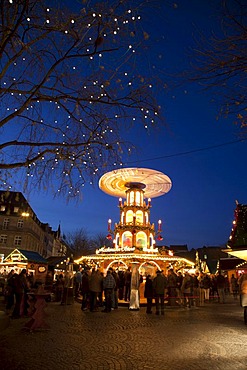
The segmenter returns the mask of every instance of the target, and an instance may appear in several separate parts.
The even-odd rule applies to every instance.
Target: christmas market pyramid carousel
[[[165,271],[169,268],[173,267],[176,271],[185,268],[191,268],[194,263],[182,257],[174,256],[172,252],[164,247],[160,248],[156,247],[156,240],[160,241],[163,239],[161,235],[161,220],[158,221],[158,228],[156,232],[154,224],[150,224],[150,217],[151,199],[165,194],[170,191],[172,184],[170,178],[166,175],[156,170],[144,168],[122,168],[107,173],[102,176],[99,181],[99,186],[101,190],[108,194],[119,198],[118,205],[120,212],[120,221],[116,223],[112,231],[111,220],[108,220],[108,232],[107,239],[112,240],[112,247],[104,247],[96,250],[96,254],[82,257],[75,261],[77,264],[86,264],[90,266],[96,266],[104,272],[110,267],[121,270],[125,270],[134,263],[138,264],[139,272],[144,276],[148,274],[154,275],[157,269]]]

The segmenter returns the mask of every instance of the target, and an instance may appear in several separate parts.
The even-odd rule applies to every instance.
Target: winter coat
[[[181,290],[182,293],[187,293],[187,294],[192,292],[193,284],[193,280],[191,276],[187,274],[186,274],[183,280]]]
[[[156,277],[154,278],[153,282],[153,286],[154,294],[164,294],[164,292],[167,287],[167,279],[162,273],[158,273]]]
[[[217,275],[216,279],[217,289],[224,289],[226,284],[224,276],[223,277],[220,273],[219,275]]]
[[[22,294],[28,291],[28,287],[26,277],[23,273],[19,273],[21,274],[15,276],[13,283],[14,287],[14,293],[21,294]]]
[[[98,271],[94,271],[96,272],[92,272],[91,277],[89,279],[89,290],[93,292],[98,292],[98,293],[102,291],[102,284],[103,278],[100,272]]]
[[[103,289],[114,289],[116,287],[116,283],[114,278],[112,274],[107,272],[107,274],[105,278],[104,276],[103,283]]]
[[[168,275],[167,280],[167,287],[170,288],[176,288],[177,286],[177,276],[174,272],[170,272]]]
[[[203,278],[203,288],[206,289],[210,289],[211,285],[211,280],[209,276],[207,275],[206,274]]]
[[[82,274],[82,278],[81,289],[82,294],[90,292],[89,291],[89,277],[87,272],[85,272]]]
[[[147,298],[152,298],[153,296],[153,283],[151,279],[151,277],[147,277],[145,284],[144,293],[144,297]]]

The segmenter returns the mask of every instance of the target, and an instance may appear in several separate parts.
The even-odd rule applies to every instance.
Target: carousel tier
[[[172,184],[171,179],[166,175],[156,170],[144,168],[122,168],[107,173],[102,176],[99,181],[99,186],[101,190],[110,195],[118,197],[126,197],[126,191],[136,186],[144,191],[146,198],[152,198],[160,196],[170,191]]]

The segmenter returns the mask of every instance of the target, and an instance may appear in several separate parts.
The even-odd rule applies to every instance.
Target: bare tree
[[[91,241],[91,245],[95,248],[93,249],[98,249],[104,246],[107,247],[112,247],[113,245],[112,240],[107,238],[107,234],[102,233],[98,233]]]
[[[91,240],[88,233],[86,229],[82,228],[76,230],[66,234],[66,241],[68,244],[73,254],[74,258],[77,258],[83,255],[89,255],[94,253],[95,251],[93,246],[92,245]]]
[[[81,9],[73,11],[63,7],[63,1],[17,0],[2,0],[0,7],[0,98],[1,102],[0,121],[1,138],[0,147],[0,184],[2,188],[21,187],[25,191],[31,188],[40,189],[49,189],[55,194],[61,194],[70,198],[79,194],[85,182],[94,180],[99,174],[115,165],[121,165],[122,156],[131,149],[130,143],[121,139],[121,134],[132,124],[142,124],[145,129],[155,124],[159,118],[159,108],[154,97],[154,90],[149,78],[145,74],[145,50],[141,45],[148,43],[149,35],[142,27],[142,11],[149,1],[108,0],[98,2],[83,0]]]
[[[199,81],[203,86],[210,89],[215,92],[215,99],[221,108],[221,114],[226,115],[233,114],[235,123],[240,124],[242,128],[247,126],[246,114],[247,106],[247,85],[246,81],[247,75],[247,25],[246,20],[247,12],[246,1],[242,0],[223,0],[221,10],[221,25],[220,30],[214,32],[209,38],[201,36],[198,40],[198,47],[193,50],[193,80]]]

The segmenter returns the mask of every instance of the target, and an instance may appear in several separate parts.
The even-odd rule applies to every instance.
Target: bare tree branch
[[[140,124],[147,129],[162,121],[151,80],[152,76],[144,76],[145,64],[142,55],[142,45],[148,43],[141,26],[141,14],[144,6],[149,4],[148,0],[135,2],[118,0],[83,2],[82,8],[74,12],[69,9],[64,9],[61,2],[52,1],[46,2],[35,0],[3,0],[1,4],[0,47],[0,99],[1,103],[0,120],[1,139],[0,146],[0,182],[2,189],[17,186],[19,190],[52,188],[55,194],[61,194],[68,198],[77,196],[87,181],[93,182],[104,171],[122,163],[122,159],[134,145],[121,138],[129,125]]]
[[[198,47],[193,50],[193,70],[191,80],[199,82],[205,89],[211,89],[214,94],[215,100],[219,103],[221,113],[227,116],[232,113],[235,123],[245,128],[247,124],[246,114],[247,108],[247,84],[246,80],[247,72],[247,25],[246,21],[247,11],[246,2],[242,0],[222,0],[222,13],[221,32],[213,33],[211,38],[201,37],[198,41]]]

